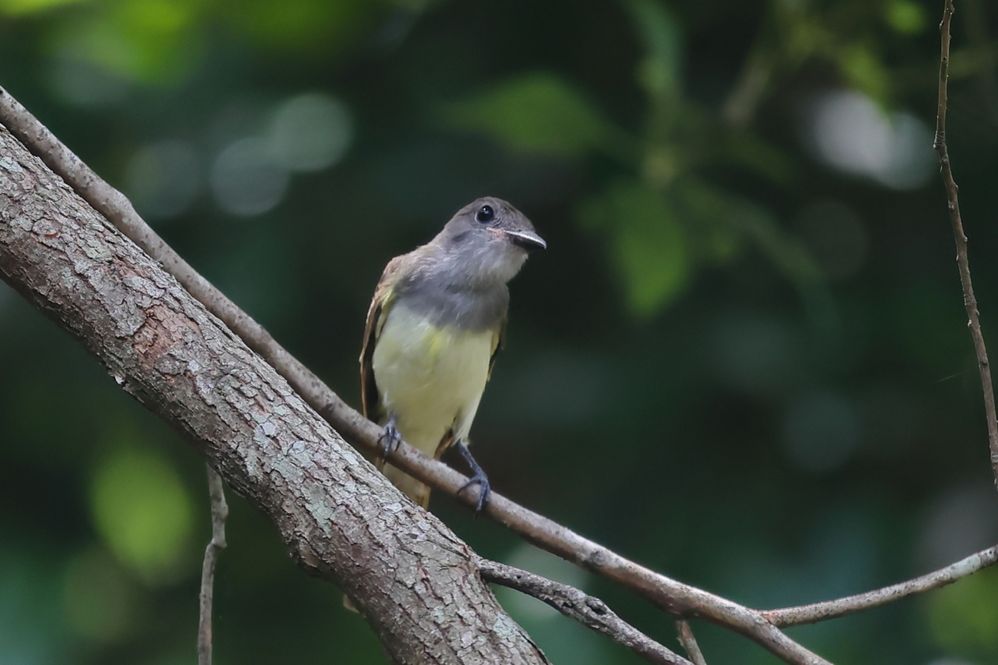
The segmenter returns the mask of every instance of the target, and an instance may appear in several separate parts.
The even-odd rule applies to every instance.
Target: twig
[[[729,125],[736,128],[743,128],[753,120],[763,96],[773,77],[773,67],[771,54],[764,50],[761,35],[752,49],[732,90],[721,107],[721,117]]]
[[[948,102],[948,85],[951,35],[951,20],[955,10],[953,0],[945,0],[940,28],[941,38],[936,125],[933,146],[938,155],[941,173],[947,196],[947,205],[957,251],[956,257],[970,332],[976,355],[982,388],[987,424],[991,464],[996,484],[998,484],[998,418],[988,357],[979,317],[979,310],[972,283],[968,253],[968,240],[963,227],[958,198],[958,188],[953,175],[946,140],[946,122]]]
[[[276,342],[270,334],[192,268],[144,222],[125,197],[98,176],[15,99],[0,86],[0,121],[20,140],[89,203],[173,275],[198,300],[282,375],[302,398],[344,436],[357,445],[379,451],[380,428],[353,409],[313,373]],[[670,578],[631,561],[557,523],[493,492],[485,513],[538,546],[631,589],[674,616],[697,615],[745,635],[789,663],[797,665],[827,665],[827,661],[797,643],[763,618],[760,612]],[[457,493],[468,482],[464,476],[442,463],[421,454],[403,441],[389,458],[393,465],[473,508],[478,492]]]
[[[859,611],[884,605],[915,594],[921,593],[947,585],[977,572],[998,562],[998,544],[974,554],[938,570],[910,580],[879,589],[834,600],[801,606],[765,611],[761,614],[770,622],[781,627],[811,623],[834,618]]]
[[[485,559],[479,559],[478,566],[484,580],[514,589],[542,601],[567,616],[629,648],[653,663],[668,665],[695,665],[689,661],[650,638],[620,618],[601,600],[587,594],[581,590],[508,565]]]
[[[228,514],[228,506],[225,498],[222,478],[208,465],[207,472],[211,511],[212,535],[204,553],[199,601],[199,623],[197,647],[198,653],[198,665],[212,665],[213,640],[212,617],[214,575],[219,552],[226,547],[225,524]]]
[[[706,661],[689,624],[687,620],[680,620],[676,622],[679,641],[694,665],[706,665]]]

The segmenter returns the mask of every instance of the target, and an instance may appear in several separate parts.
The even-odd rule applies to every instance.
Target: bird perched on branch
[[[487,504],[491,487],[487,476],[468,449],[468,435],[497,352],[502,344],[509,299],[507,283],[519,272],[531,250],[547,248],[529,220],[508,202],[492,197],[483,197],[460,209],[433,240],[409,253],[390,260],[382,274],[369,309],[360,360],[363,415],[383,425],[381,461],[402,439],[431,457],[438,458],[451,446],[456,447],[471,469],[472,477],[462,489],[479,485],[478,512]],[[426,508],[431,488],[389,464],[382,470],[402,492]]]

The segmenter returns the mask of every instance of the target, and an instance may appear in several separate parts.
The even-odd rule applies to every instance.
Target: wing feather
[[[496,359],[500,350],[504,347],[505,338],[506,320],[505,315],[494,333],[492,347],[492,353],[490,357],[488,373],[488,377],[491,378],[491,374],[495,364]]]
[[[382,417],[379,392],[375,380],[373,368],[373,357],[375,346],[394,298],[393,289],[398,279],[404,256],[397,256],[388,263],[378,283],[368,311],[360,357],[360,373],[362,412],[365,417],[376,421]]]

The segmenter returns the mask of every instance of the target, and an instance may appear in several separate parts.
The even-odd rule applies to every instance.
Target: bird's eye
[[[494,220],[495,216],[495,211],[490,205],[483,205],[477,212],[475,218],[480,223],[488,223]]]

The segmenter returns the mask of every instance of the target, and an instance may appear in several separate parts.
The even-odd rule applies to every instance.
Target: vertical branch
[[[955,10],[953,0],[944,0],[943,16],[940,23],[941,43],[936,127],[933,146],[938,155],[941,173],[947,196],[947,205],[957,251],[956,257],[970,332],[976,355],[982,387],[987,424],[991,463],[996,482],[998,485],[998,419],[988,356],[979,318],[979,312],[973,288],[968,257],[968,240],[963,227],[958,198],[958,188],[953,175],[946,140],[946,120],[948,100],[948,82],[952,16]]]
[[[687,620],[681,619],[676,622],[679,642],[683,647],[691,661],[696,665],[706,665],[706,661],[689,624]]]
[[[198,654],[198,665],[211,665],[212,661],[213,636],[212,625],[213,587],[216,563],[220,551],[226,547],[225,526],[228,510],[221,477],[209,466],[207,470],[209,492],[211,509],[212,535],[204,553],[199,602],[200,609],[197,648]]]

